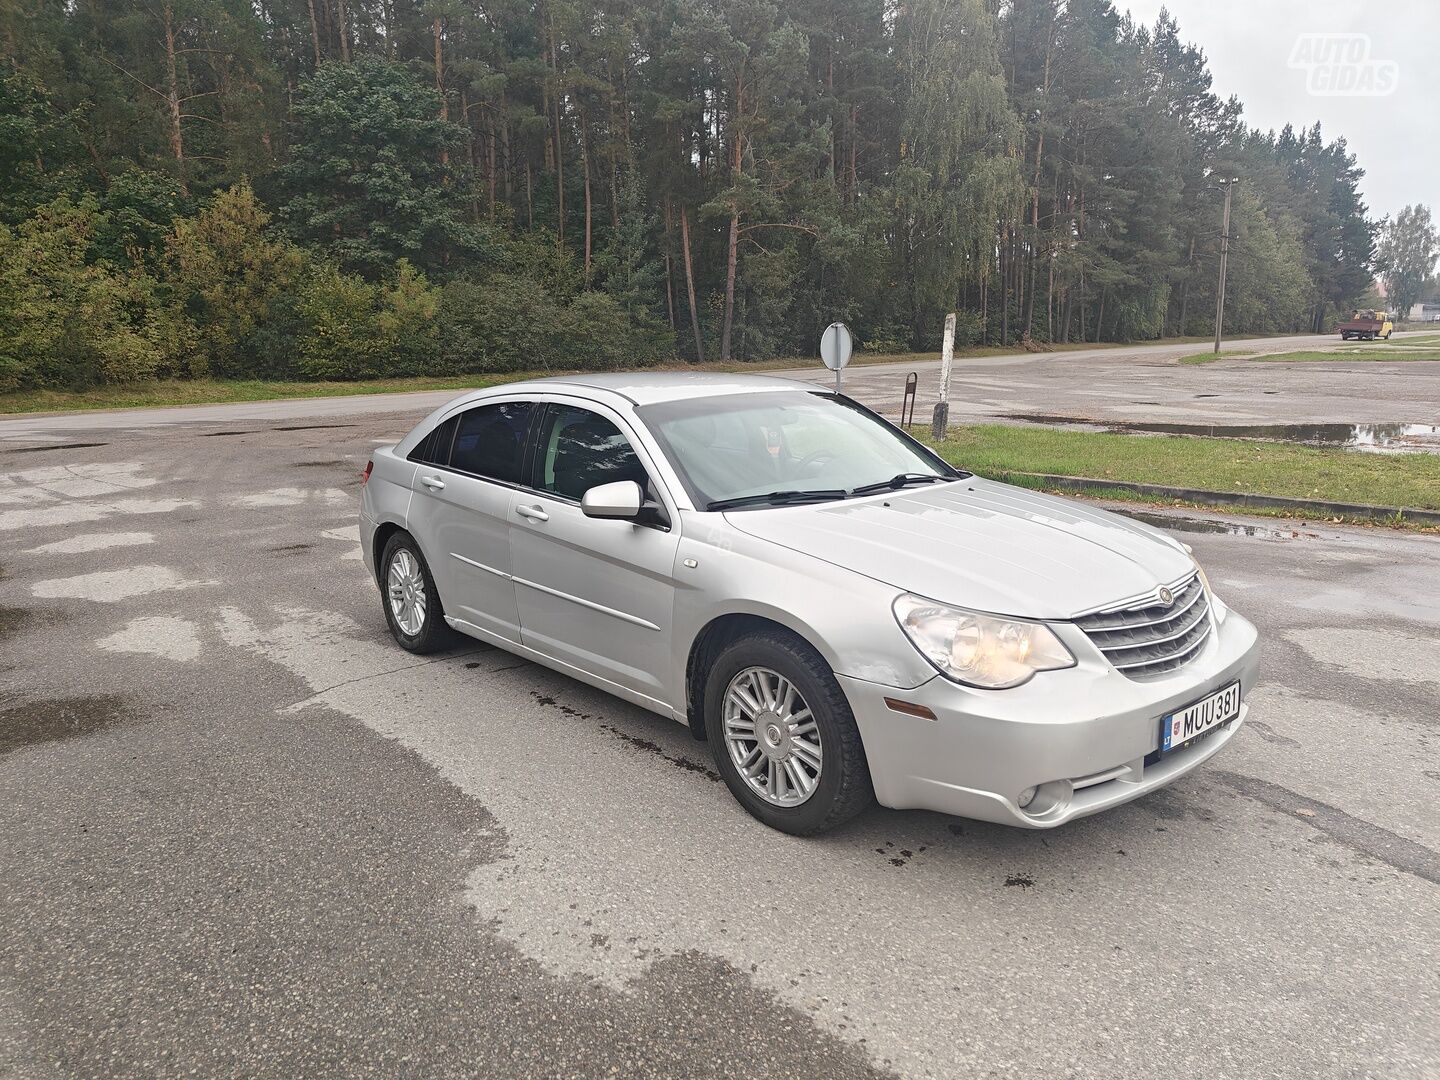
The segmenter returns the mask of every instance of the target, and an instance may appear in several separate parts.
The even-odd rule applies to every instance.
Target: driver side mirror
[[[644,493],[640,484],[630,479],[596,486],[584,492],[581,502],[581,508],[584,515],[591,518],[633,520],[639,517],[644,503]]]

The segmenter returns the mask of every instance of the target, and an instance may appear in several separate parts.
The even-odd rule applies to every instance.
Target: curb
[[[1030,480],[1066,490],[1081,491],[1107,489],[1222,507],[1257,508],[1305,511],[1339,517],[1388,522],[1400,519],[1412,524],[1440,527],[1440,512],[1403,508],[1302,499],[1240,492],[1228,492],[1030,472],[1008,471],[995,478]]]

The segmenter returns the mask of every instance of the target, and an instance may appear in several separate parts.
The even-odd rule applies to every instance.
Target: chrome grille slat
[[[1126,649],[1158,645],[1181,637],[1206,617],[1206,611],[1204,607],[1197,608],[1194,604],[1176,619],[1189,619],[1179,628],[1174,627],[1175,620],[1159,620],[1147,625],[1160,627],[1169,632],[1159,636],[1143,635],[1137,640],[1133,637],[1123,639],[1116,639],[1115,634],[1134,634],[1133,630],[1104,629],[1089,632],[1092,641],[1107,651],[1122,651]],[[1103,636],[1104,640],[1098,640]]]
[[[1170,615],[1134,622],[1119,623],[1112,625],[1103,625],[1098,622],[1089,629],[1108,631],[1114,631],[1143,628],[1156,623],[1168,621],[1183,614],[1196,604],[1204,594],[1202,589],[1196,589],[1188,599],[1181,597],[1181,602],[1170,609]],[[1133,608],[1118,612],[1107,613],[1103,616],[1099,615],[1087,616],[1086,620],[1120,616],[1128,612],[1149,610],[1155,605],[1148,605],[1141,608]]]
[[[1208,640],[1210,629],[1208,623],[1203,625],[1202,632],[1193,641],[1182,649],[1172,654],[1163,661],[1148,660],[1116,665],[1117,669],[1124,671],[1141,667],[1152,668],[1146,674],[1156,674],[1183,666],[1190,656]]]
[[[1076,624],[1118,671],[1135,680],[1153,677],[1179,668],[1193,658],[1209,638],[1211,632],[1210,605],[1200,578],[1196,575],[1173,586],[1174,601],[1168,606],[1154,600],[1093,613],[1076,619]]]

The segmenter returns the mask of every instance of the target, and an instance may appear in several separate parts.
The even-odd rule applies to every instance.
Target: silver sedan
[[[1174,780],[1218,752],[1243,722],[1256,676],[1256,630],[1215,596],[1184,544],[1129,518],[964,473],[856,402],[806,384],[757,376],[658,374],[578,376],[516,383],[460,397],[431,414],[397,445],[377,448],[367,469],[361,509],[362,546],[396,642],[414,653],[446,648],[457,632],[491,643],[685,724],[709,746],[732,794],[759,820],[789,833],[812,834],[838,825],[874,801],[1042,829],[1131,800]]]

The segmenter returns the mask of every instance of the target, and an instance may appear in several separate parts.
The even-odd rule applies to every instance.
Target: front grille
[[[1160,675],[1181,667],[1197,655],[1211,632],[1208,597],[1198,575],[1170,588],[1174,601],[1166,606],[1154,597],[1132,605],[1101,611],[1077,618],[1076,623],[1116,668],[1131,679],[1143,679]]]

